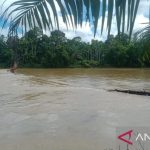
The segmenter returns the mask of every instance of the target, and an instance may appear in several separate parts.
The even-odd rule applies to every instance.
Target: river
[[[116,127],[131,126],[150,126],[150,97],[126,94],[125,93],[109,92],[108,89],[115,89],[150,90],[150,69],[23,69],[17,70],[17,74],[12,74],[6,70],[2,69],[0,71],[0,149],[3,150],[103,150],[109,148],[115,148],[116,138]]]

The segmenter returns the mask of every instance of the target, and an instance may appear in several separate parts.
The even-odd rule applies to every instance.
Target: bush
[[[100,65],[98,61],[90,60],[84,60],[82,61],[81,62],[81,66],[88,68],[93,67],[98,67]]]

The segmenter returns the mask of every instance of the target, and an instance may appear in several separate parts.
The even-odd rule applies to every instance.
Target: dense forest
[[[150,67],[150,45],[148,41],[135,40],[133,37],[131,41],[127,34],[120,34],[116,36],[110,35],[107,40],[103,42],[104,41],[93,40],[89,43],[82,41],[81,37],[75,37],[72,39],[67,39],[64,33],[58,30],[52,31],[50,36],[44,35],[42,31],[37,27],[25,33],[23,37],[19,38],[18,36],[10,37],[5,38],[2,34],[0,37],[0,67],[9,67],[16,61],[20,67],[33,67],[38,68],[42,67],[47,68],[75,67]]]

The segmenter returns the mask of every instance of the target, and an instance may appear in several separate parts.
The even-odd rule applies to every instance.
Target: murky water
[[[114,148],[116,140],[116,127],[125,126],[150,126],[150,97],[133,95],[106,91],[109,89],[123,89],[150,90],[150,69],[23,69],[18,71],[15,75],[10,73],[5,70],[0,70],[0,150],[103,150],[107,148]]]

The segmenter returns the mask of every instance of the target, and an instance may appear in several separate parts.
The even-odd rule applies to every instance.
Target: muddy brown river
[[[12,74],[6,70],[1,69],[0,72],[0,150],[102,150],[116,147],[116,127],[133,126],[131,127],[146,126],[150,127],[150,97],[126,94],[125,93],[109,92],[108,89],[117,89],[146,90],[150,91],[150,69],[22,69],[18,70],[16,74]]]

